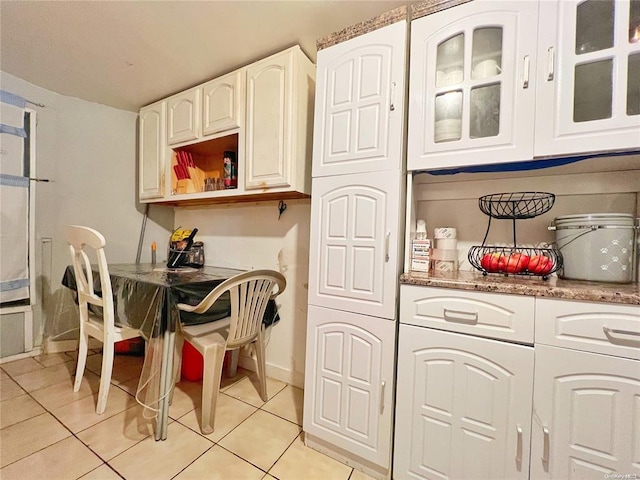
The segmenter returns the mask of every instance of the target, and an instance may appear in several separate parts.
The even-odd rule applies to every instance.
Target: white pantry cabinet
[[[336,175],[401,168],[402,146],[403,140],[402,127],[404,115],[404,94],[406,22],[399,22],[318,52],[318,65],[316,107],[316,119],[314,127],[313,177]]]
[[[444,478],[477,479],[528,479],[534,355],[532,347],[518,345],[401,324],[399,333],[394,468],[394,479],[440,479]]]
[[[640,147],[640,3],[636,0],[559,0],[540,2],[538,45],[538,66],[535,136],[535,156],[568,154],[589,151],[621,150]]]
[[[396,318],[396,297],[399,260],[398,256],[400,197],[400,173],[382,172],[313,178],[312,187],[310,249],[314,254],[310,256],[309,273],[309,304],[349,311],[391,319]]]
[[[161,101],[140,109],[139,123],[139,196],[141,200],[159,198],[164,197],[164,178],[166,143],[166,101]]]
[[[301,191],[309,191],[309,176],[312,142],[311,138],[314,90],[309,87],[314,84],[315,74],[314,66],[298,46],[250,65],[247,69],[247,95],[245,149],[245,189],[260,189],[300,185]],[[307,189],[303,188],[306,179]]]
[[[394,376],[395,325],[392,321],[310,305],[308,311],[305,379],[304,430],[307,434],[306,442],[315,437],[375,464],[388,464],[391,445],[393,406]]]
[[[169,145],[197,139],[200,135],[201,121],[201,109],[200,98],[201,92],[200,88],[196,87],[168,98],[167,101],[167,127],[168,131],[167,138]]]
[[[407,166],[409,170],[428,169],[531,159],[533,155],[533,134],[535,99],[534,83],[538,3],[534,1],[510,2],[474,1],[412,21],[410,61],[409,114],[409,136]]]
[[[534,404],[534,422],[532,436],[531,479],[548,479],[573,478],[581,480],[611,478],[640,478],[640,361],[541,345],[536,345]]]

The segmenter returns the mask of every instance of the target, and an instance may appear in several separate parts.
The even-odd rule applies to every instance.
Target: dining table
[[[199,268],[188,267],[171,269],[161,264],[108,264],[112,286],[116,324],[137,328],[147,343],[144,363],[135,397],[146,408],[153,412],[155,417],[154,430],[156,440],[165,440],[167,436],[170,397],[175,383],[174,364],[176,352],[176,335],[182,324],[204,323],[228,317],[230,310],[229,298],[223,296],[204,314],[190,314],[179,310],[178,303],[196,305],[214,288],[225,280],[245,271],[226,267],[206,266]],[[75,291],[76,285],[72,266],[68,266],[61,284]],[[276,307],[262,322],[267,325],[278,320]],[[92,267],[97,294],[100,288],[97,265]]]

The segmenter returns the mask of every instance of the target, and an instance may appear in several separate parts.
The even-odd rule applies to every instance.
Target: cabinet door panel
[[[413,478],[527,478],[533,367],[533,348],[401,324],[399,333],[396,423],[396,442],[394,468],[396,479]]]
[[[313,306],[309,306],[307,329],[307,349],[305,385],[304,431],[374,463],[388,467],[390,459],[391,430],[395,329],[394,323],[386,320]]]
[[[314,143],[313,177],[400,168],[402,132],[406,22],[400,22],[318,52],[318,65]]]
[[[565,154],[640,147],[640,54],[640,8],[637,3],[620,0],[605,1],[595,0],[565,0],[554,2],[541,2],[538,41],[538,88],[536,104],[535,156]]]
[[[245,188],[252,189],[286,186],[291,185],[291,151],[290,142],[294,117],[292,101],[293,69],[293,55],[289,53],[284,55],[251,65],[247,70],[247,108],[246,131],[246,165]]]
[[[311,248],[313,252],[310,261],[309,304],[389,318],[395,317],[398,258],[395,253],[397,249],[399,223],[399,181],[389,181],[389,175],[381,171],[360,175],[347,175],[313,179],[311,225]]]
[[[242,86],[242,79],[244,74],[244,70],[239,70],[230,74],[207,83],[202,87],[203,107],[203,135],[207,135],[239,127],[241,120],[244,94]]]
[[[640,476],[640,361],[537,345],[534,399],[535,424],[532,437],[531,476],[535,478],[601,479],[606,475],[616,474]]]
[[[140,154],[139,165],[139,197],[141,200],[164,197],[164,175],[166,140],[165,128],[166,102],[161,102],[141,109],[140,114],[139,130],[140,134],[139,141]]]
[[[192,89],[171,97],[167,101],[167,116],[168,142],[170,145],[198,138],[200,126],[200,89]]]
[[[533,155],[534,89],[536,20],[538,7],[536,2],[472,2],[412,21],[410,71],[409,140],[407,166],[409,170],[428,169],[531,159]]]

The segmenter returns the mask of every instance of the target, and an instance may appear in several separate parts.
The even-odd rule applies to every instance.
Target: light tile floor
[[[100,352],[93,351],[88,362],[80,392],[73,392],[75,354],[54,354],[24,359],[0,365],[0,479],[31,479],[64,480],[149,479],[292,480],[367,480],[368,476],[304,446],[302,428],[303,390],[268,378],[269,402],[262,402],[257,391],[257,379],[253,373],[240,369],[236,378],[223,380],[217,406],[215,432],[205,436],[199,430],[201,383],[184,381],[178,383],[170,410],[170,421],[167,441],[156,442],[153,437],[152,424],[134,398],[143,358],[120,355],[114,360],[114,371],[106,412],[102,415],[95,415],[101,360]]]

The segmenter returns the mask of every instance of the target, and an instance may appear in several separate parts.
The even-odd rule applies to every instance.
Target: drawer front
[[[529,297],[489,293],[484,293],[452,289],[401,285],[401,300],[400,323],[428,327],[486,337],[532,344],[534,339],[534,297]]]
[[[537,298],[536,303],[536,311],[535,342],[537,343],[635,359],[640,359],[640,306],[631,306]]]

